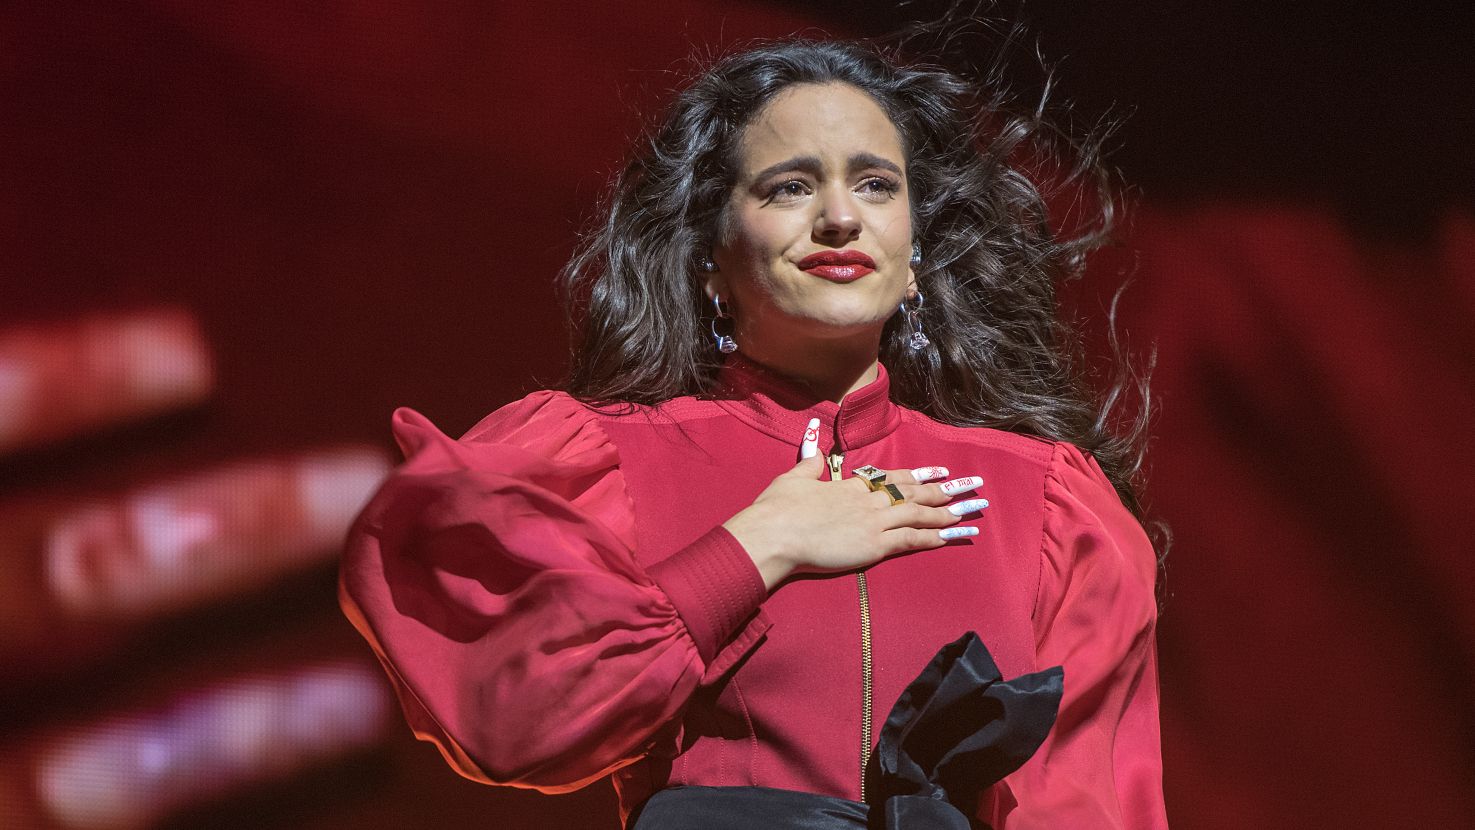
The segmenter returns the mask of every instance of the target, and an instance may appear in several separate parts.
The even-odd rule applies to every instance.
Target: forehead
[[[738,162],[743,172],[749,174],[778,162],[797,156],[815,156],[827,163],[840,163],[858,153],[870,153],[890,160],[904,168],[905,162],[899,133],[879,104],[866,93],[848,84],[796,84],[780,93],[755,115],[744,131],[738,146]]]

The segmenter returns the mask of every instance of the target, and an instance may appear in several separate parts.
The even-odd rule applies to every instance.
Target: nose
[[[849,191],[843,184],[838,183],[823,189],[817,202],[819,210],[814,223],[813,235],[816,240],[832,245],[841,245],[860,236],[861,225],[854,200]]]

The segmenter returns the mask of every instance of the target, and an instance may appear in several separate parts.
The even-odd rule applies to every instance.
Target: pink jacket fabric
[[[794,462],[807,419],[821,418],[821,451],[844,454],[844,468],[947,466],[954,476],[980,475],[990,507],[969,521],[983,532],[936,550],[893,557],[868,569],[876,730],[901,692],[940,647],[970,630],[978,632],[1006,677],[1063,664],[1066,691],[1052,734],[1029,762],[985,794],[979,816],[997,828],[1166,828],[1161,789],[1153,550],[1093,460],[1074,447],[995,430],[946,426],[890,402],[886,372],[838,404],[814,400],[751,363],[730,359],[713,397],[597,412],[558,392],[538,392],[499,410],[454,441],[409,409],[395,413],[394,432],[408,458],[366,508],[352,532],[341,575],[344,610],[381,657],[416,735],[433,742],[462,775],[493,783],[562,793],[612,775],[625,813],[658,788],[677,785],[758,785],[859,799],[862,698],[860,608],[854,575],[793,578],[768,593],[747,553],[721,526]]]

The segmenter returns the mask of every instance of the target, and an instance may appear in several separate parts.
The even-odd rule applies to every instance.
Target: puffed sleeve
[[[1026,765],[1005,780],[1014,804],[1000,803],[996,826],[1012,830],[1067,827],[1148,830],[1167,827],[1162,791],[1155,633],[1155,554],[1143,530],[1119,498],[1096,462],[1069,444],[1057,443],[1046,483],[1040,581],[1034,617],[1038,666],[1064,666],[1064,695],[1052,732]]]
[[[579,788],[644,755],[672,722],[705,675],[730,665],[757,641],[768,622],[758,607],[766,595],[760,575],[734,538],[719,526],[647,572],[636,562],[633,512],[619,466],[619,455],[591,412],[562,393],[544,392],[502,408],[456,442],[411,410],[396,411],[393,430],[407,458],[370,502],[351,531],[341,570],[340,597],[344,610],[378,655],[393,682],[408,721],[419,737],[434,742],[456,770],[475,780],[559,792]]]

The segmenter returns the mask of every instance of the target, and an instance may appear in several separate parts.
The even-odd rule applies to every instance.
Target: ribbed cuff
[[[757,567],[741,545],[727,530],[719,525],[689,545],[647,569],[649,575],[666,594],[689,630],[703,663],[710,664],[722,646],[736,634],[740,626],[757,611],[768,593]]]

